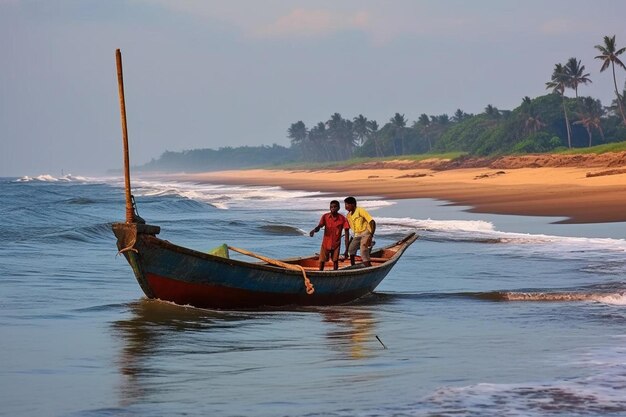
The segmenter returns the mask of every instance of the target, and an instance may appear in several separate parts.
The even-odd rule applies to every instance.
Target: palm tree
[[[533,134],[546,125],[541,119],[540,115],[537,114],[530,97],[526,96],[523,100],[521,108],[524,119],[524,132],[532,132]]]
[[[351,120],[345,119],[343,123],[342,139],[342,143],[346,150],[347,159],[351,158],[354,152],[354,148],[355,148],[357,144],[357,140],[356,135],[354,129],[354,125]]]
[[[430,122],[430,119],[428,115],[424,113],[420,115],[417,122],[420,126],[425,127],[429,126]]]
[[[413,127],[419,130],[421,133],[427,140],[429,148],[429,151],[432,150],[431,132],[431,120],[427,114],[424,113],[419,116],[418,120],[414,123]]]
[[[429,136],[428,135],[429,146],[431,146],[431,143],[436,141],[440,138],[450,125],[451,121],[449,116],[446,114],[442,114],[437,116],[431,115],[429,125],[427,129]]]
[[[589,138],[589,147],[592,147],[592,133],[591,128],[596,128],[600,133],[604,140],[604,133],[601,124],[602,118],[604,115],[604,110],[601,104],[600,100],[594,99],[591,97],[584,97],[581,104],[579,112],[576,114],[580,119],[572,124],[579,124],[585,127]]]
[[[581,65],[581,61],[573,57],[571,57],[566,63],[564,67],[566,73],[569,78],[568,87],[574,89],[575,93],[575,97],[578,98],[578,85],[585,84],[593,82],[588,78],[590,74],[584,74],[585,66]]]
[[[562,64],[558,63],[560,64],[556,64],[550,81],[546,83],[546,89],[553,89],[553,92],[561,95],[563,107],[565,118],[566,128],[568,140],[568,147],[571,148],[571,129],[565,101],[564,91],[568,84],[569,78]]]
[[[361,114],[359,116],[354,118],[353,121],[354,132],[358,140],[360,145],[362,146],[369,133],[368,119]]]
[[[436,116],[436,119],[435,119],[438,124],[442,126],[448,126],[451,120],[450,117],[446,114],[442,114],[438,116]]]
[[[330,143],[330,145],[336,149],[336,153],[343,153],[342,140],[343,120],[342,116],[338,113],[334,113],[326,123],[328,139]],[[340,158],[332,158],[335,159],[342,159]],[[341,156],[345,158],[345,155]]]
[[[293,146],[300,147],[302,152],[303,158],[305,157],[305,142],[307,138],[307,133],[308,135],[307,129],[305,125],[302,121],[297,121],[299,122],[294,123],[289,127],[287,132],[288,136],[291,140],[291,145]]]
[[[307,134],[307,129],[305,125],[302,121],[297,121],[299,122],[294,123],[289,127],[287,132],[288,136],[291,140],[292,145],[296,145],[303,142],[306,138]]]
[[[614,37],[604,36],[604,45],[596,45],[595,48],[599,50],[601,54],[595,57],[595,59],[599,59],[603,61],[600,73],[607,69],[609,65],[611,65],[613,76],[615,91],[619,108],[624,124],[626,124],[626,117],[620,96],[617,86],[615,71],[615,66],[616,64],[626,70],[624,63],[617,57],[626,51],[626,48],[617,49],[615,41],[615,35],[612,36]]]
[[[328,148],[329,141],[328,136],[328,132],[325,123],[319,122],[317,125],[310,129],[308,137],[309,141],[312,146],[312,152],[318,160],[324,160],[328,161],[332,159],[331,157],[331,153]]]
[[[607,109],[614,113],[616,116],[617,114],[617,110],[619,107],[618,99],[614,98],[611,103],[611,104]],[[622,91],[620,99],[622,107],[626,109],[626,81],[624,87]]]
[[[488,104],[485,108],[485,114],[490,118],[494,119],[498,119],[501,115],[500,110],[498,109],[494,106],[490,104]]]
[[[469,116],[469,115],[460,109],[457,109],[452,117],[452,120],[457,123],[460,122]]]
[[[367,122],[368,132],[368,136],[370,140],[373,140],[375,146],[376,152],[376,156],[384,156],[384,153],[382,151],[380,147],[378,135],[379,126],[378,124],[375,120],[371,120]]]
[[[404,154],[404,129],[406,126],[407,121],[405,117],[399,113],[395,113],[395,115],[391,118],[389,122],[390,122],[393,128],[394,132],[394,138],[399,136],[401,141],[401,154]],[[395,138],[394,139],[394,151],[395,149]]]
[[[396,114],[390,119],[390,121],[395,127],[402,128],[406,127],[407,120],[406,120],[405,116],[398,113],[394,113]]]
[[[339,113],[334,113],[327,122],[329,138],[333,142],[344,159],[347,159],[351,157],[353,149],[355,145],[355,138],[352,121],[343,119]]]

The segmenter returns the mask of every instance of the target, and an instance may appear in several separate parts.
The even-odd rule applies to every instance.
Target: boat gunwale
[[[263,262],[248,262],[231,258],[225,258],[175,244],[167,240],[159,238],[151,234],[137,233],[143,236],[141,240],[146,244],[156,245],[175,252],[223,264],[234,265],[241,267],[280,272],[285,274],[301,276],[302,272],[297,269],[289,269],[282,267],[273,265]],[[376,250],[375,252],[388,250],[398,247],[397,251],[384,262],[379,264],[368,267],[364,266],[360,267],[347,267],[343,269],[333,270],[325,270],[321,271],[307,268],[306,273],[310,276],[332,278],[330,277],[358,275],[379,269],[393,266],[408,247],[417,240],[419,236],[415,232],[411,232],[402,239],[385,247]],[[290,263],[305,260],[316,260],[316,255],[305,257],[296,257],[280,259],[281,262]],[[292,265],[296,266],[299,264],[295,263]]]

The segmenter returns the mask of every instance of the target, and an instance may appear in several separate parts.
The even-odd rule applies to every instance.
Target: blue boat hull
[[[407,247],[418,238],[414,233],[395,244],[371,253],[378,262],[371,267],[357,266],[336,270],[316,271],[317,257],[288,259],[281,261],[288,264],[304,266],[308,278],[315,288],[313,294],[307,294],[302,271],[264,263],[250,263],[191,250],[157,238],[158,227],[132,223],[115,223],[112,228],[118,240],[117,245],[130,264],[140,285],[147,297],[161,299],[179,304],[207,308],[219,308],[224,309],[274,307],[289,305],[331,305],[349,302],[372,292],[390,271]]]

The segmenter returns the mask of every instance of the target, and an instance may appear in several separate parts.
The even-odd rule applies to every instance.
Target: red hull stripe
[[[147,272],[146,277],[155,297],[159,299],[185,305],[208,308],[251,308],[265,306],[304,305],[321,305],[345,303],[365,294],[344,293],[339,295],[307,295],[303,290],[301,294],[285,294],[251,291],[235,288],[205,284],[183,282]]]

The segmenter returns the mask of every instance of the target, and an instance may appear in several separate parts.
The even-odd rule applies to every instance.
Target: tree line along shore
[[[465,158],[494,158],[506,155],[569,152],[598,145],[593,151],[626,149],[626,125],[626,83],[619,91],[617,77],[626,67],[620,58],[626,48],[618,48],[615,35],[604,37],[602,43],[595,46],[599,66],[597,76],[606,71],[612,74],[615,97],[607,107],[591,96],[579,95],[579,90],[590,87],[592,78],[581,61],[572,56],[564,63],[556,63],[545,86],[549,93],[534,98],[524,97],[518,107],[511,110],[501,110],[489,103],[480,114],[469,114],[458,108],[451,117],[447,114],[435,115],[421,114],[412,123],[404,114],[396,113],[383,125],[360,114],[352,118],[345,118],[339,113],[332,114],[328,120],[318,122],[309,128],[302,120],[292,123],[286,131],[291,145],[225,147],[217,149],[195,149],[178,152],[166,151],[161,156],[138,168],[142,170],[195,172],[257,167],[275,167],[289,164],[334,163],[362,158],[387,159],[411,155],[415,160],[445,155],[444,159]]]

